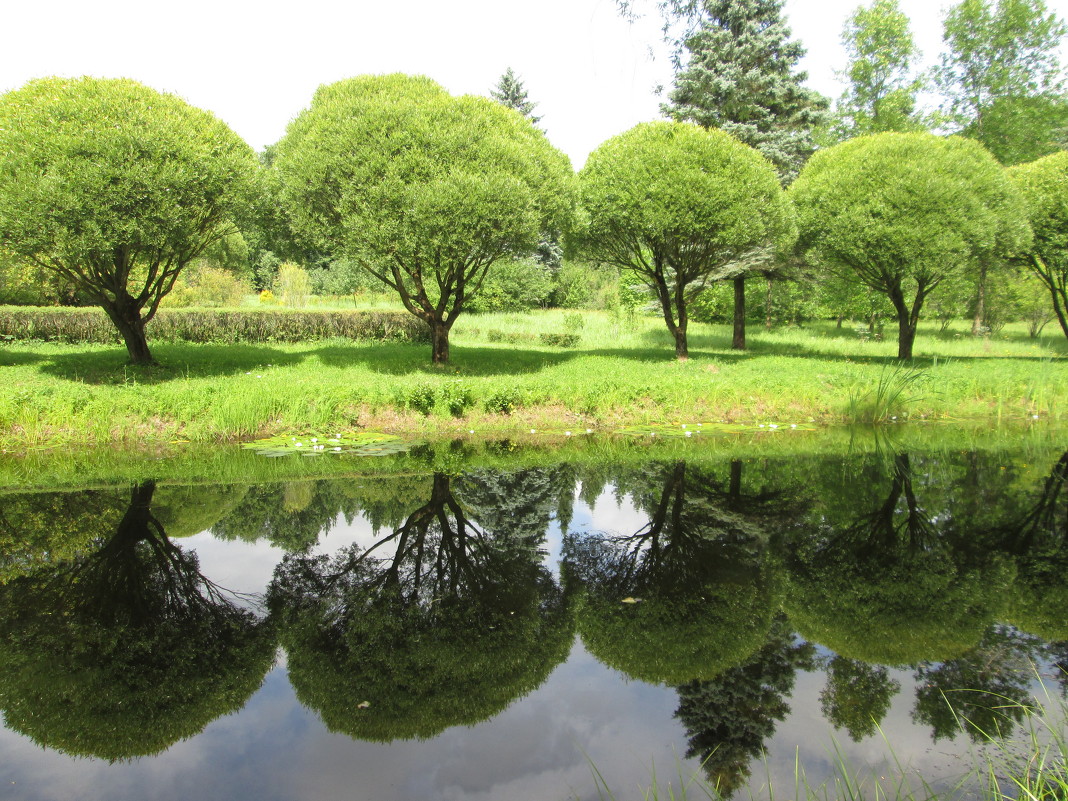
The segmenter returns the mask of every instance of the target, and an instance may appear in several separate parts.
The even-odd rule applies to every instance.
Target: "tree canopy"
[[[448,361],[448,331],[471,298],[478,293],[492,265],[501,258],[533,251],[541,231],[565,228],[573,202],[573,174],[567,157],[550,145],[544,134],[519,113],[486,98],[471,96],[454,97],[428,78],[397,74],[353,78],[318,88],[310,107],[293,121],[276,147],[274,164],[281,186],[281,196],[298,234],[329,254],[353,260],[398,294],[406,309],[427,323],[432,333],[434,363]]]
[[[674,338],[678,358],[687,358],[688,303],[719,270],[743,262],[773,261],[778,253],[791,247],[795,234],[793,212],[768,161],[756,151],[723,132],[683,123],[654,122],[641,124],[605,142],[591,154],[579,177],[583,205],[588,221],[584,235],[590,252],[598,259],[632,271],[656,293],[666,325]]]
[[[1025,260],[1028,266],[1048,289],[1057,318],[1066,337],[1068,337],[1068,152],[1061,151],[1030,163],[1011,168],[1008,173],[1022,194],[1033,233],[1033,240]]]
[[[944,139],[928,134],[885,133],[848,141],[815,154],[789,192],[797,208],[801,250],[814,262],[885,294],[894,306],[898,322],[898,359],[910,359],[921,310],[930,293],[942,283],[1025,250],[1032,237],[1021,198],[994,158],[976,142],[958,137]]]
[[[152,362],[144,329],[183,268],[214,242],[235,231],[234,223],[251,201],[258,167],[254,152],[221,121],[173,96],[125,79],[49,78],[35,80],[0,97],[0,248],[55,273],[103,308],[123,337],[132,363]]]

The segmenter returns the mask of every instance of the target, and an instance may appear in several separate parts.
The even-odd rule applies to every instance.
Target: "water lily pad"
[[[302,433],[298,435],[281,435],[257,440],[243,444],[244,448],[253,450],[259,455],[270,457],[297,455],[312,457],[330,455],[353,454],[359,456],[387,456],[406,452],[416,443],[409,441],[403,441],[398,436],[371,432],[360,432],[352,434],[336,434]]]

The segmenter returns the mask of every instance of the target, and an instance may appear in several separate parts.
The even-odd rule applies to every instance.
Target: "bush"
[[[402,405],[409,409],[425,415],[431,414],[436,402],[436,393],[432,386],[424,384],[419,384],[402,392],[403,397],[401,399]]]
[[[551,269],[532,259],[514,259],[497,262],[490,270],[480,292],[468,304],[469,310],[477,312],[521,311],[546,306],[553,291],[553,278]]]
[[[521,394],[518,388],[514,386],[497,387],[484,401],[484,408],[488,413],[509,414],[521,405]]]
[[[240,307],[246,296],[252,293],[251,284],[225,269],[198,264],[183,271],[171,292],[164,297],[162,305],[167,308],[196,307]]]
[[[297,309],[302,308],[306,305],[312,291],[312,285],[307,272],[296,264],[289,262],[280,264],[274,285],[274,289],[284,305]]]
[[[539,335],[540,342],[545,345],[564,348],[576,347],[581,337],[577,334],[571,333],[552,333],[546,332]]]
[[[470,388],[460,383],[451,383],[439,387],[438,394],[444,406],[453,417],[462,417],[466,410],[473,405],[474,401]]]
[[[422,321],[404,312],[386,311],[296,311],[277,309],[222,310],[200,309],[161,309],[147,327],[148,338],[155,341],[216,342],[224,343],[281,341],[288,342],[336,338],[417,342],[429,342],[429,329]],[[101,308],[83,308],[0,307],[0,337],[16,340],[51,340],[70,343],[120,343],[119,334]]]

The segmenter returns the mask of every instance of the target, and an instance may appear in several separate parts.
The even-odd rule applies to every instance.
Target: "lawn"
[[[921,327],[913,363],[897,364],[895,332],[889,325],[882,341],[848,324],[814,323],[801,328],[749,329],[749,351],[731,351],[729,327],[691,324],[689,361],[677,362],[664,323],[652,316],[550,310],[534,313],[466,315],[454,327],[450,364],[432,367],[428,345],[331,340],[292,344],[219,345],[151,342],[159,367],[129,367],[123,347],[20,342],[0,344],[0,446],[10,451],[38,445],[231,440],[292,431],[371,428],[399,433],[444,434],[453,431],[599,430],[660,423],[825,424],[901,419],[1002,421],[1063,418],[1068,391],[1068,343],[1055,328],[1033,340],[1020,325],[983,339],[970,336],[963,322],[941,333],[936,325]],[[577,344],[566,348],[544,344],[543,334],[577,336]]]

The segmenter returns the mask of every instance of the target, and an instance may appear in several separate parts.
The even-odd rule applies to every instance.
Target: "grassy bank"
[[[774,331],[752,330],[748,352],[731,351],[727,326],[693,325],[689,361],[676,362],[665,327],[653,317],[615,317],[601,312],[466,316],[455,325],[449,366],[431,367],[427,345],[335,339],[296,344],[219,344],[153,343],[159,367],[131,368],[121,347],[33,342],[0,344],[0,447],[10,450],[53,444],[216,442],[290,431],[369,428],[418,435],[576,429],[614,430],[622,426],[664,423],[831,424],[887,419],[980,420],[1063,419],[1068,391],[1068,346],[1058,332],[1032,341],[1021,328],[978,340],[957,329],[921,328],[915,361],[906,369],[894,362],[895,344],[831,323]],[[575,335],[575,347],[563,348],[541,344],[545,333]]]

